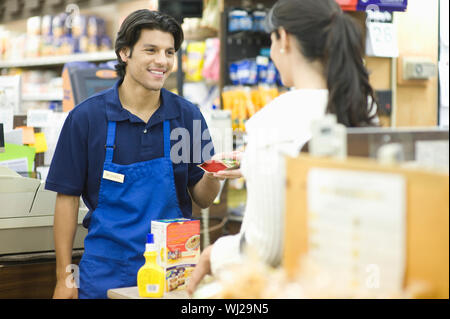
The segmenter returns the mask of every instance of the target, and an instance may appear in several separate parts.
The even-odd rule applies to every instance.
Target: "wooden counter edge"
[[[107,297],[110,299],[190,299],[186,290],[179,290],[168,292],[166,292],[162,298],[150,298],[140,297],[138,291],[138,286],[129,287],[110,289],[107,292]]]

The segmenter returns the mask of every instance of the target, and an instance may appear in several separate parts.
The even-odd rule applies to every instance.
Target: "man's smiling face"
[[[165,81],[171,73],[174,64],[175,56],[174,39],[171,33],[156,30],[142,29],[139,40],[135,45],[132,51],[131,57],[129,57],[130,53],[130,48],[125,48],[121,53],[121,59],[127,63],[125,77],[129,77],[138,84],[149,90],[160,90],[163,86]]]

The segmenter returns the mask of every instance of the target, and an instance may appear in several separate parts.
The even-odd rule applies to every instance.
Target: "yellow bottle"
[[[140,268],[137,275],[137,279],[139,294],[142,297],[149,297],[158,298],[164,296],[165,286],[165,273],[163,267],[157,264],[157,257],[156,248],[154,243],[153,234],[149,233],[147,236],[146,250],[145,251],[144,256],[146,260],[145,264]]]

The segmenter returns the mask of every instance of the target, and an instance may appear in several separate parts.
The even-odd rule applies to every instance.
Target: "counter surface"
[[[164,294],[163,298],[144,298],[139,296],[138,289],[137,285],[134,287],[129,287],[113,289],[108,289],[107,294],[108,298],[113,299],[190,299],[186,290],[172,291]]]

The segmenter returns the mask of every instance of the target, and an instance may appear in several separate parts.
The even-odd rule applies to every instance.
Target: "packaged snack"
[[[256,62],[254,59],[248,59],[237,62],[237,76],[239,84],[244,85],[254,85],[257,83],[257,79],[258,69]]]
[[[237,85],[239,84],[238,71],[238,64],[236,63],[231,63],[229,69],[229,76],[231,81],[233,85]]]
[[[61,45],[59,49],[59,54],[64,55],[69,55],[73,53],[74,51],[75,45],[73,37],[70,35],[66,35],[61,38]]]
[[[90,52],[95,52],[99,51],[99,38],[96,36],[92,36],[88,38],[88,44],[87,51]]]
[[[105,21],[102,19],[98,17],[94,16],[90,16],[88,17],[87,28],[87,35],[90,37],[100,37],[105,34],[106,30],[105,29]]]
[[[29,35],[27,36],[26,45],[26,51],[25,53],[27,58],[35,58],[40,56],[41,50],[41,36],[39,35]]]
[[[276,76],[277,70],[273,62],[271,61],[270,61],[267,68],[267,74],[265,83],[271,85],[275,85],[276,83]]]
[[[239,168],[239,164],[240,165],[238,161],[233,159],[223,159],[219,160],[212,160],[206,161],[198,166],[203,170],[207,172],[211,172],[215,173],[223,170]]]
[[[246,14],[246,12],[242,10],[233,10],[229,12],[228,17],[228,32],[233,32],[240,31],[241,29],[241,20]]]
[[[205,53],[204,66],[202,72],[203,77],[206,79],[217,82],[219,81],[220,65],[220,40],[217,38],[210,38],[205,41],[206,47]]]
[[[196,42],[190,42],[187,47],[186,75],[186,80],[195,82],[203,79],[202,75],[202,71],[204,62],[204,56],[206,48],[206,43],[203,41]]]
[[[87,53],[89,50],[89,38],[85,35],[81,35],[83,36],[75,37],[74,40],[74,53]]]
[[[263,32],[265,31],[264,22],[267,14],[265,10],[261,9],[260,9],[253,11],[252,15],[253,19],[253,31],[258,32]]]
[[[265,56],[258,56],[256,59],[257,68],[258,78],[258,83],[266,83],[267,78],[267,74],[269,62],[269,58]]]
[[[52,28],[53,36],[57,39],[69,34],[70,30],[66,25],[67,14],[63,13],[62,13],[53,17],[52,24]]]
[[[76,37],[86,36],[87,34],[88,16],[84,15],[75,15],[73,19],[72,26],[72,34],[75,38]]]
[[[41,30],[43,36],[51,36],[53,35],[52,30],[52,20],[54,18],[50,15],[46,15],[42,17],[42,21]]]
[[[177,290],[185,289],[192,272],[198,261],[200,254],[200,221],[182,218],[174,218],[176,219],[154,220],[151,223],[151,231],[155,236],[156,240],[155,244],[158,255],[157,260],[159,265],[164,268],[166,281],[166,292]]]
[[[99,44],[99,51],[106,51],[111,50],[112,46],[112,42],[109,36],[105,35],[104,35],[100,37]]]
[[[34,16],[36,17],[31,17],[27,19],[27,35],[29,36],[33,36],[40,35],[41,33],[41,17],[39,16]]]

